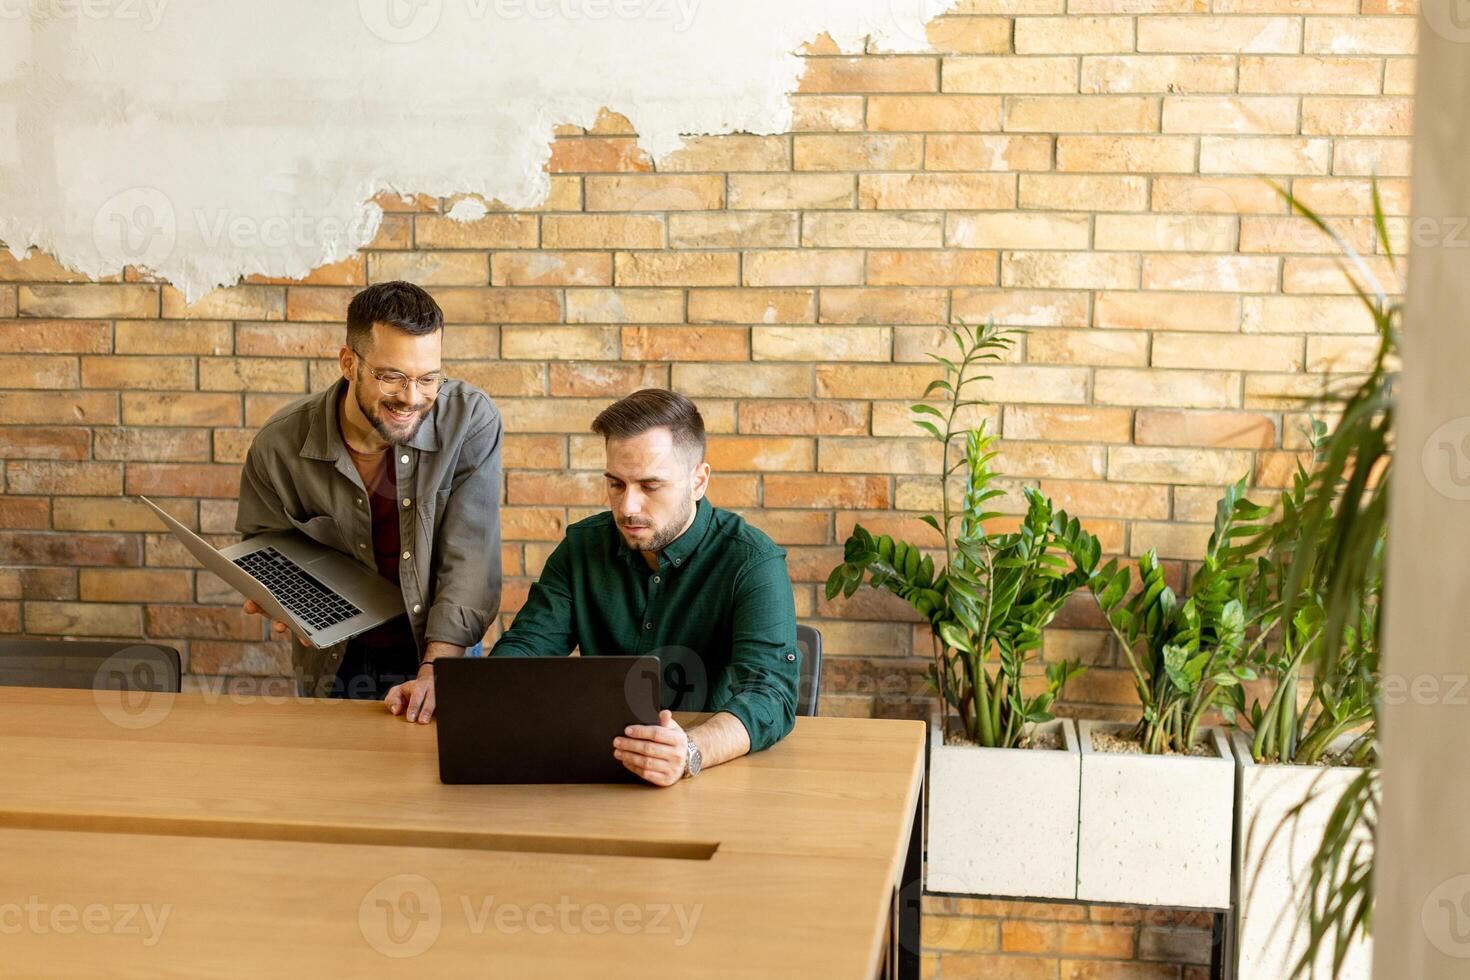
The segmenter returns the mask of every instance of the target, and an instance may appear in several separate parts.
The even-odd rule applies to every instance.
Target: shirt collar
[[[694,518],[690,526],[681,535],[661,551],[661,564],[670,563],[675,567],[681,567],[697,549],[706,536],[712,520],[712,507],[706,498],[701,498],[696,505]],[[615,527],[613,533],[617,536],[619,553],[634,561],[642,562],[641,553],[629,548],[623,536]]]
[[[311,415],[308,431],[299,454],[305,458],[331,461],[347,457],[346,447],[341,435],[337,414],[339,401],[346,395],[347,379],[339,378],[333,386],[323,393]],[[439,447],[435,414],[437,401],[406,446],[422,451],[437,451]]]

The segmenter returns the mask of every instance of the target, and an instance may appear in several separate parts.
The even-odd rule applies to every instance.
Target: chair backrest
[[[801,651],[800,682],[796,712],[798,716],[817,716],[821,677],[822,645],[821,634],[815,627],[797,624],[797,644]]]
[[[99,688],[130,691],[179,692],[181,683],[181,663],[179,653],[174,649],[150,644],[109,641],[79,641],[21,638],[0,639],[0,685],[63,688]]]

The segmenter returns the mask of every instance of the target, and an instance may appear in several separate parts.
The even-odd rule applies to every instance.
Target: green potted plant
[[[929,624],[932,643],[931,683],[939,696],[940,720],[931,733],[928,888],[937,891],[1072,899],[1076,881],[1077,750],[1074,728],[1049,710],[1069,679],[1084,669],[1076,662],[1058,662],[1033,671],[1044,630],[1070,596],[1089,582],[1101,554],[1098,540],[1037,490],[1024,488],[1026,508],[1015,531],[992,532],[986,525],[1003,517],[988,507],[1005,492],[994,485],[995,439],[983,425],[963,430],[956,421],[963,410],[981,402],[968,396],[970,387],[990,378],[980,372],[986,362],[997,361],[1014,341],[991,323],[976,331],[963,323],[949,328],[959,359],[931,354],[944,371],[925,391],[924,398],[939,394],[939,404],[915,404],[915,424],[944,447],[939,475],[943,512],[921,518],[943,538],[942,567],[917,545],[855,527],[844,547],[844,561],[832,570],[826,585],[827,597],[850,596],[865,585],[890,591],[910,604]],[[973,813],[996,798],[1027,799],[1030,814],[1025,822],[974,822]],[[951,482],[957,476],[964,486],[955,504]]]
[[[1242,980],[1317,975],[1362,979],[1370,976],[1374,846],[1379,795],[1376,738],[1381,693],[1380,620],[1402,307],[1389,296],[1350,244],[1313,212],[1278,187],[1288,204],[1336,241],[1356,291],[1370,313],[1379,343],[1371,370],[1346,393],[1321,399],[1341,416],[1332,430],[1314,421],[1310,439],[1315,453],[1311,469],[1299,466],[1291,490],[1282,496],[1278,517],[1260,534],[1264,549],[1254,628],[1272,638],[1257,662],[1270,685],[1267,700],[1243,716],[1234,742],[1240,771],[1237,967]],[[1375,182],[1372,195],[1374,225],[1379,248],[1392,264],[1395,260]],[[1311,691],[1304,706],[1297,703],[1303,679]]]
[[[1247,660],[1246,593],[1254,567],[1247,520],[1257,512],[1244,495],[1244,478],[1221,497],[1204,559],[1181,599],[1167,583],[1164,570],[1152,550],[1138,560],[1139,588],[1132,589],[1132,569],[1114,559],[1092,579],[1091,590],[1130,670],[1140,702],[1140,720],[1134,725],[1085,721],[1078,723],[1082,756],[1078,897],[1091,900],[1221,909],[1229,907],[1234,800],[1234,764],[1221,729],[1203,724],[1215,712],[1228,718],[1243,704],[1242,682],[1256,678]]]

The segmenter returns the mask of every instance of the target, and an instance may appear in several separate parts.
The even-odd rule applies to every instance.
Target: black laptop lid
[[[575,657],[442,658],[435,661],[435,714],[441,783],[454,784],[620,782],[638,779],[613,757],[612,741],[630,724],[658,724],[661,664],[655,656]]]

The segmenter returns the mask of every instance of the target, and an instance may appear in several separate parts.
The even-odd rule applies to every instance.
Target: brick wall
[[[1009,487],[1034,482],[1087,522],[1111,554],[1137,555],[1154,547],[1180,572],[1199,555],[1220,487],[1246,473],[1265,487],[1284,485],[1301,448],[1302,398],[1353,370],[1375,347],[1329,241],[1290,215],[1259,174],[1279,180],[1370,249],[1368,176],[1375,171],[1401,238],[1407,205],[1415,11],[1412,0],[967,0],[933,25],[932,56],[842,52],[815,41],[794,98],[794,132],[780,136],[700,138],[654,171],[624,120],[608,113],[592,131],[565,129],[553,145],[550,199],[536,212],[496,211],[469,225],[447,219],[452,200],[383,198],[383,227],[363,255],[292,282],[256,279],[188,306],[176,290],[138,274],[85,284],[41,254],[19,262],[0,252],[0,633],[151,638],[182,648],[193,686],[279,686],[288,652],[122,494],[147,493],[221,543],[231,541],[237,469],[254,431],[276,408],[335,377],[346,303],[364,283],[416,279],[435,292],[450,321],[445,348],[453,371],[493,393],[511,431],[505,450],[505,613],[512,614],[566,524],[600,508],[601,448],[587,424],[608,400],[642,385],[672,385],[698,399],[713,434],[714,502],[746,513],[788,549],[801,618],[822,627],[828,652],[823,711],[856,715],[921,713],[927,635],[904,610],[872,594],[830,605],[819,588],[853,524],[936,541],[914,515],[934,505],[935,446],[915,435],[907,407],[936,373],[927,358],[950,320],[994,320],[1030,330],[988,389]],[[960,903],[956,915],[979,915],[960,947],[929,964],[943,976],[966,976],[1003,954],[1025,953],[992,975],[1103,978],[1173,976],[1183,967],[1106,965],[1134,958],[1184,964],[1146,925],[1076,909],[1084,923],[998,925],[987,910]],[[1076,602],[1048,634],[1046,657],[1080,657],[1093,667],[1070,690],[1070,711],[1125,714],[1131,688],[1086,601]],[[954,946],[948,920],[935,920],[936,950]]]

